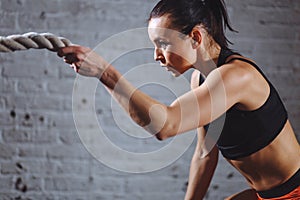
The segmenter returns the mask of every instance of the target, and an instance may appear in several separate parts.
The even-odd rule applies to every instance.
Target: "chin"
[[[172,72],[172,76],[175,77],[179,77],[181,74],[177,72]]]

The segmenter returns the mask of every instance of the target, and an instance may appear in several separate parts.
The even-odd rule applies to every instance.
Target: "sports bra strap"
[[[257,65],[257,64],[247,59],[238,57],[234,57],[236,58],[232,58],[227,62],[225,63],[229,63],[233,61],[234,60],[239,60],[247,63],[253,66],[265,79],[269,84],[271,84],[267,77],[266,76],[263,72]]]

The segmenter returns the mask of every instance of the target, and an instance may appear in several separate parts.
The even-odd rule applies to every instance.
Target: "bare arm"
[[[190,168],[189,181],[187,191],[185,196],[185,200],[199,200],[203,199],[206,193],[209,186],[215,170],[218,160],[218,150],[216,146],[209,152],[204,152],[208,150],[206,148],[205,150],[205,145],[203,145],[204,138],[203,137],[205,131],[203,128],[199,128],[198,131],[198,142],[192,159]]]
[[[218,150],[215,145],[211,148],[211,143],[209,143],[209,136],[204,128],[201,127],[197,129],[197,133],[198,139],[197,143],[193,157],[191,161],[189,177],[189,182],[187,190],[185,197],[185,200],[199,200],[203,199],[206,193],[214,173],[218,160]],[[191,89],[195,89],[195,88],[199,87],[199,83],[200,73],[199,71],[195,70],[192,75],[191,82]]]
[[[207,78],[205,83],[180,97],[173,102],[170,106],[165,105],[153,99],[135,88],[112,66],[105,61],[98,55],[87,48],[76,46],[62,48],[58,55],[65,56],[66,62],[80,66],[78,73],[82,75],[95,77],[99,78],[112,94],[116,100],[120,103],[129,114],[134,121],[151,133],[156,135],[157,139],[164,139],[186,131],[198,128],[214,120],[224,113],[230,107],[239,101],[242,89],[248,82],[243,80],[240,75],[236,75],[236,73],[231,73],[230,67],[222,69],[217,69],[211,72]]]

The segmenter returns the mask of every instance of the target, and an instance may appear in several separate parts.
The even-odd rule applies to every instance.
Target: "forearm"
[[[136,123],[144,128],[151,133],[156,135],[157,139],[161,139],[169,137],[168,133],[172,132],[176,134],[178,132],[172,127],[176,127],[178,119],[177,116],[180,116],[180,113],[170,112],[175,109],[169,109],[170,107],[160,103],[138,90],[132,85],[112,66],[99,55],[88,48],[74,45],[62,48],[58,51],[58,56],[63,57],[65,62],[70,64],[80,75],[97,78],[101,81],[116,100],[125,110]],[[171,125],[176,124],[176,126]]]
[[[218,151],[215,147],[210,154],[204,158],[200,158],[199,154],[195,153],[191,162],[189,181],[187,190],[185,198],[185,200],[199,200],[203,199],[207,191],[214,173],[217,164],[218,152]]]
[[[107,89],[114,98],[125,110],[134,121],[139,125],[143,127],[148,131],[153,134],[160,132],[163,128],[165,124],[166,120],[166,116],[167,106],[155,100],[149,96],[138,90],[130,83],[113,67],[109,66],[106,70],[101,76],[100,81],[105,85]]]

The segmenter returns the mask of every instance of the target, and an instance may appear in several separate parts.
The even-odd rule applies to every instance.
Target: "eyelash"
[[[169,44],[169,43],[161,41],[158,42],[159,47],[163,48],[164,50]]]

